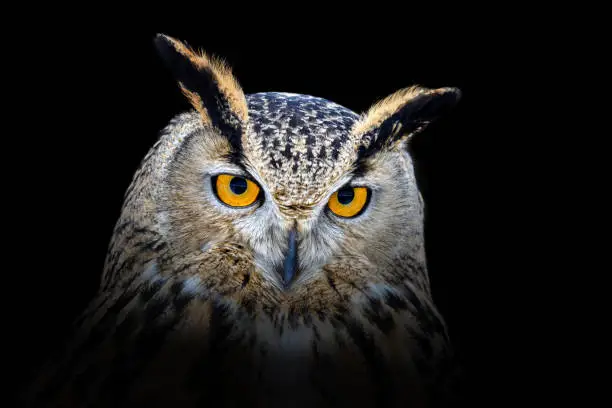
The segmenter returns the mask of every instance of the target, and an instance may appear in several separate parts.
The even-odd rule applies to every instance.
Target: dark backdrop
[[[275,24],[239,23],[240,29],[209,17],[201,24],[140,26],[136,21],[55,20],[27,37],[20,37],[29,55],[28,64],[17,65],[26,79],[18,85],[26,87],[19,100],[19,125],[14,142],[19,144],[20,159],[12,169],[21,181],[10,196],[18,208],[18,225],[9,257],[18,260],[15,288],[27,288],[27,294],[7,292],[22,299],[12,313],[16,320],[9,336],[14,344],[12,378],[19,380],[61,336],[80,309],[87,303],[97,286],[110,236],[133,172],[171,116],[190,108],[153,48],[152,39],[160,31],[227,59],[245,92],[284,91],[324,97],[361,113],[377,100],[401,88],[418,83],[427,87],[456,86],[463,90],[463,99],[452,114],[435,124],[416,140],[420,182],[427,202],[427,251],[435,301],[448,321],[450,334],[466,366],[468,388],[482,394],[493,380],[488,369],[503,350],[494,347],[488,299],[496,296],[490,284],[497,280],[504,263],[496,258],[503,216],[495,211],[491,177],[501,147],[488,113],[498,108],[489,96],[496,90],[508,66],[496,53],[500,44],[483,34],[482,30],[462,20],[447,23],[430,16],[424,27],[414,28],[409,19],[402,25],[376,19],[355,25],[348,21],[289,21]]]

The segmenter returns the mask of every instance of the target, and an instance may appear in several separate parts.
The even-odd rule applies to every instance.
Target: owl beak
[[[289,233],[288,248],[284,261],[282,275],[283,282],[285,287],[288,287],[297,273],[298,258],[297,255],[297,233],[296,228],[292,228]]]

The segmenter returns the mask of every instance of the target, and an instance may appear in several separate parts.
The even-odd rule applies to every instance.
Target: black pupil
[[[351,202],[354,198],[354,189],[352,188],[345,188],[338,191],[338,200],[341,204],[345,205]]]
[[[244,193],[247,189],[247,182],[244,178],[234,177],[230,182],[230,188],[234,194],[235,194],[239,195]]]

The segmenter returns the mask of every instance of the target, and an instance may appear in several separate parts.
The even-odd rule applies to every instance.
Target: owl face
[[[335,103],[312,96],[274,92],[245,95],[226,65],[203,54],[196,54],[179,42],[161,35],[157,40],[159,52],[175,74],[183,91],[197,112],[188,119],[194,122],[169,164],[159,205],[164,234],[172,247],[172,263],[184,262],[184,270],[207,282],[205,286],[218,293],[239,293],[239,299],[251,293],[258,303],[302,302],[308,308],[314,297],[344,301],[357,292],[401,283],[410,277],[423,285],[425,280],[422,220],[422,202],[415,180],[410,156],[405,148],[411,137],[459,99],[458,90],[451,88],[432,90],[416,87],[405,89],[378,103],[363,116]]]
[[[366,171],[356,172],[354,165],[357,155],[350,138],[350,129],[358,117],[347,109],[321,99],[296,95],[261,95],[247,96],[252,120],[249,124],[242,157],[236,162],[231,154],[231,146],[225,138],[213,129],[202,128],[188,138],[170,168],[165,203],[168,213],[168,231],[175,234],[173,241],[186,243],[182,249],[187,254],[214,252],[218,243],[234,243],[243,255],[250,252],[256,273],[277,289],[287,291],[325,276],[324,267],[369,270],[369,280],[376,279],[375,269],[386,270],[407,250],[413,253],[421,237],[421,203],[413,175],[410,157],[404,150],[385,152],[372,161]],[[254,110],[262,100],[285,107],[276,111],[276,120],[266,119],[263,126],[261,117],[267,118],[265,110]],[[297,116],[302,116],[303,128],[286,126]],[[317,105],[329,108],[328,115],[322,121]],[[231,264],[236,254],[227,252],[225,261]]]

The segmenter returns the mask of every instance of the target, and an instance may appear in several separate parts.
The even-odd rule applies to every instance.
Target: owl
[[[245,94],[225,61],[194,50],[178,40],[159,33],[153,42],[193,109],[173,117],[142,162],[125,194],[123,205],[110,242],[99,291],[76,322],[70,342],[40,370],[23,396],[27,406],[80,407],[340,407],[434,407],[446,399],[452,350],[445,323],[433,301],[425,258],[423,217],[424,203],[415,179],[410,143],[412,137],[454,107],[460,99],[460,89],[411,86],[386,97],[361,115],[320,97],[280,92]]]

